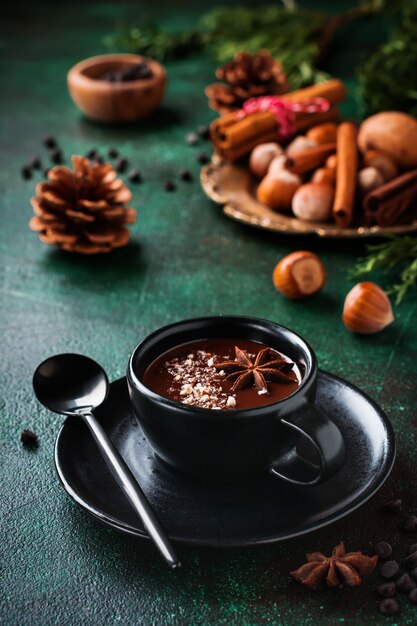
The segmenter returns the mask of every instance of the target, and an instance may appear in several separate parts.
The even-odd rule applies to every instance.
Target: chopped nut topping
[[[224,393],[220,384],[221,378],[225,376],[225,372],[219,374],[214,367],[214,355],[203,350],[199,350],[194,353],[190,353],[184,358],[180,359],[176,358],[165,362],[165,366],[175,382],[180,384],[180,388],[177,392],[178,396],[178,400],[187,405],[192,405],[203,408],[216,409],[216,410],[236,407],[236,402],[235,398]]]
[[[294,363],[287,361],[278,353],[266,347],[261,349],[259,353],[255,354],[242,350],[235,346],[235,359],[229,355],[216,354],[199,349],[179,357],[165,361],[166,372],[173,378],[168,383],[172,391],[171,397],[187,405],[210,409],[232,409],[239,408],[240,401],[244,402],[239,393],[241,389],[254,387],[260,397],[271,395],[266,382],[291,383],[297,381],[296,374],[293,370]],[[230,388],[229,381],[233,383]]]

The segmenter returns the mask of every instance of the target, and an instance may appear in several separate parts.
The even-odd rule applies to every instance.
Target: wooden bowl
[[[67,80],[69,92],[74,102],[85,115],[92,120],[100,122],[134,122],[146,117],[159,105],[164,95],[167,79],[166,71],[163,66],[153,59],[133,54],[110,54],[92,57],[84,60],[72,67],[68,73]],[[153,74],[151,78],[121,82],[111,82],[99,78],[108,72],[115,71],[143,61],[147,63]]]

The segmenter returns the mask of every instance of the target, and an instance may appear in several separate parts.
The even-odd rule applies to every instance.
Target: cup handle
[[[270,469],[272,474],[290,483],[301,485],[315,485],[323,482],[336,472],[344,458],[345,448],[344,441],[339,429],[327,416],[310,403],[306,403],[295,413],[290,416],[281,419],[282,424],[294,430],[298,435],[297,439],[300,444],[308,444],[308,448],[313,449],[318,460],[318,465],[313,463],[299,455],[295,445],[281,458],[273,463]]]

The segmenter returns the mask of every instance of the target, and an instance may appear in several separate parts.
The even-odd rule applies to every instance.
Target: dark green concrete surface
[[[153,13],[172,26],[188,26],[209,3],[78,2],[67,3],[15,3],[2,10],[2,70],[0,184],[0,260],[2,345],[0,367],[1,468],[0,623],[7,626],[197,624],[275,624],[279,625],[376,624],[417,624],[417,610],[404,599],[400,619],[384,618],[377,612],[373,589],[379,577],[374,576],[360,588],[309,592],[288,578],[288,571],[302,563],[305,551],[320,549],[327,552],[342,538],[349,549],[369,549],[369,542],[385,538],[397,542],[400,556],[411,539],[398,533],[397,518],[379,516],[378,505],[392,496],[402,496],[407,506],[417,506],[415,489],[417,432],[416,393],[417,354],[415,294],[396,310],[396,323],[375,337],[357,337],[344,330],[340,318],[344,296],[352,285],[345,274],[363,248],[359,242],[324,242],[317,239],[292,239],[248,229],[225,218],[219,208],[204,197],[198,182],[197,150],[184,144],[185,133],[212,119],[202,90],[213,78],[214,63],[205,57],[169,64],[169,89],[160,115],[135,128],[104,128],[85,121],[67,96],[65,73],[74,62],[103,50],[102,37],[119,21],[131,21],[143,12]],[[377,496],[355,513],[325,529],[281,545],[236,551],[180,550],[184,568],[171,573],[148,542],[135,542],[97,524],[73,503],[60,486],[53,467],[53,445],[62,419],[39,407],[32,394],[31,376],[38,363],[51,354],[66,351],[84,352],[102,363],[113,380],[123,375],[130,352],[142,337],[163,324],[186,317],[220,313],[246,314],[268,318],[287,325],[304,335],[316,350],[322,367],[357,384],[379,402],[392,420],[398,439],[398,458],[392,476]],[[129,247],[100,258],[73,257],[42,245],[27,226],[34,181],[22,181],[19,170],[32,155],[46,156],[39,140],[43,133],[55,134],[67,155],[115,146],[144,172],[145,183],[134,188],[134,203],[140,214]],[[299,247],[319,252],[329,273],[324,293],[302,304],[290,302],[275,291],[270,280],[273,267],[282,256]],[[349,49],[337,48],[331,66],[353,86],[352,71],[361,51],[379,35],[367,25],[352,29]],[[179,181],[176,193],[163,191],[162,181],[175,176],[181,163],[196,174],[192,184]],[[37,431],[40,444],[36,451],[25,450],[18,438],[23,427]],[[351,115],[356,114],[352,97],[344,110]]]

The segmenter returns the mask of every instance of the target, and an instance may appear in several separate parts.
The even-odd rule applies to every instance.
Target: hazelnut
[[[328,157],[325,163],[325,166],[327,169],[334,170],[336,169],[337,162],[337,158],[336,154],[332,154],[332,155]]]
[[[327,168],[318,168],[314,173],[311,179],[311,182],[316,183],[326,183],[331,185],[335,185],[335,170]]]
[[[295,193],[292,200],[292,209],[295,216],[303,220],[310,221],[325,221],[330,217],[331,213],[334,196],[334,188],[330,185],[326,183],[307,183],[299,187]]]
[[[378,332],[394,321],[394,316],[392,310],[391,304],[386,294],[379,286],[372,282],[360,282],[347,295],[344,304],[342,319],[346,327],[353,332],[363,334],[370,334]]]
[[[327,123],[320,124],[309,129],[306,136],[317,144],[323,144],[336,142],[337,130],[337,124],[329,122]]]
[[[249,164],[251,172],[257,177],[262,178],[266,175],[271,162],[277,155],[283,154],[283,150],[279,144],[271,142],[260,144],[253,149],[250,157]]]
[[[367,167],[358,172],[358,186],[362,195],[364,195],[380,186],[384,184],[384,178],[382,174],[379,170],[374,167]]]
[[[285,154],[281,154],[283,155],[276,156],[271,162],[269,166],[267,174],[272,174],[272,175],[285,169],[286,169],[287,158]]]
[[[383,111],[369,117],[363,122],[360,127],[357,140],[359,149],[363,153],[369,150],[375,150],[383,153],[389,156],[401,169],[413,169],[417,167],[417,121],[415,117],[399,111]],[[388,72],[388,68],[381,68],[381,73],[385,71]],[[404,51],[405,56],[408,53]]]
[[[317,143],[311,139],[303,135],[299,135],[288,145],[286,149],[286,153],[289,158],[294,158],[298,153],[302,152],[307,148],[316,147]]]
[[[368,168],[369,167],[377,169],[381,173],[383,177],[385,182],[386,182],[394,178],[398,175],[398,168],[395,162],[387,155],[377,151],[373,150],[369,150],[364,153],[363,158],[364,165]]]
[[[285,169],[281,169],[267,174],[262,180],[257,190],[257,198],[260,202],[273,209],[287,211],[291,210],[291,204],[294,194],[302,182],[299,176],[292,173]]]
[[[289,299],[300,300],[305,298],[318,292],[324,285],[326,277],[324,266],[318,256],[308,251],[296,251],[283,258],[276,266],[273,272],[273,283],[275,287]]]

